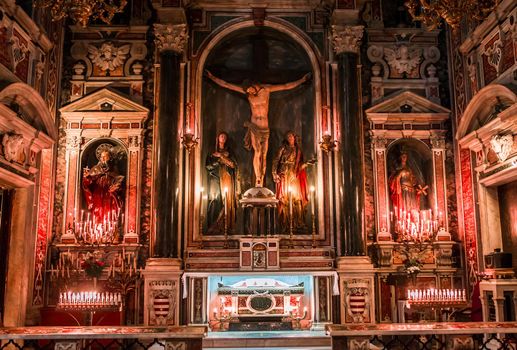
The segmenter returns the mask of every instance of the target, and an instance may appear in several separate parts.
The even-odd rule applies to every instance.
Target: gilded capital
[[[163,51],[173,51],[177,53],[182,53],[185,47],[188,37],[186,24],[178,24],[174,25],[170,24],[154,24],[155,42],[156,46],[160,52]]]
[[[336,54],[347,53],[359,53],[359,48],[363,34],[364,30],[364,26],[352,26],[332,25],[332,31],[331,35],[333,47]]]

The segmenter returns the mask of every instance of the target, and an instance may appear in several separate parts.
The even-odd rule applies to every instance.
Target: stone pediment
[[[369,120],[375,124],[379,123],[402,122],[441,122],[449,118],[450,110],[431,101],[426,98],[414,93],[410,91],[403,91],[389,96],[381,102],[369,108],[365,112]]]
[[[89,112],[88,113],[96,112],[105,113],[114,113],[112,112],[120,113],[122,112],[140,114],[142,113],[147,115],[149,111],[147,108],[133,101],[127,96],[121,93],[108,88],[102,88],[83,97],[61,108],[60,111],[64,116],[72,114]]]

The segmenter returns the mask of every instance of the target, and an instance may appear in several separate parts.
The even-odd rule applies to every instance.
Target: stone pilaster
[[[182,79],[181,64],[183,53],[187,39],[186,24],[155,24],[155,41],[159,56],[157,100],[158,106],[158,113],[155,124],[155,174],[154,199],[153,204],[156,215],[155,236],[152,253],[154,257],[169,258],[178,258],[181,239],[179,235],[180,203],[178,194],[180,186],[179,178],[181,173],[180,154],[181,149],[180,144],[182,130],[181,125],[181,118],[182,100],[181,85]]]
[[[338,140],[339,146],[338,164],[340,177],[337,184],[340,195],[340,220],[341,226],[338,231],[342,238],[339,252],[340,256],[356,256],[365,254],[364,235],[364,185],[363,162],[363,133],[362,114],[360,106],[361,88],[360,71],[358,55],[360,43],[363,33],[363,26],[343,26],[333,25],[332,30],[332,39],[338,65],[338,75],[337,90],[339,110],[339,130],[341,138]]]

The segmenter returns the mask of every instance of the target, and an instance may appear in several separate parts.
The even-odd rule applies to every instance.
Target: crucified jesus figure
[[[206,72],[208,77],[213,81],[220,86],[239,93],[246,95],[251,109],[251,122],[247,122],[243,125],[248,128],[245,138],[245,147],[249,150],[253,149],[254,153],[253,160],[253,165],[255,176],[255,187],[262,187],[264,178],[266,171],[266,159],[268,148],[269,131],[268,120],[269,97],[272,92],[288,90],[295,88],[310,79],[310,73],[308,73],[301,78],[295,81],[276,85],[253,83],[248,85],[238,85],[227,82],[215,76],[207,70]]]

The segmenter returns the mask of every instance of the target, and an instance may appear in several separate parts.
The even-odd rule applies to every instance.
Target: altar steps
[[[203,339],[203,349],[221,350],[228,349],[234,350],[243,349],[251,350],[258,349],[283,350],[331,350],[331,338],[325,335],[324,331],[270,331],[268,332],[211,332]]]

